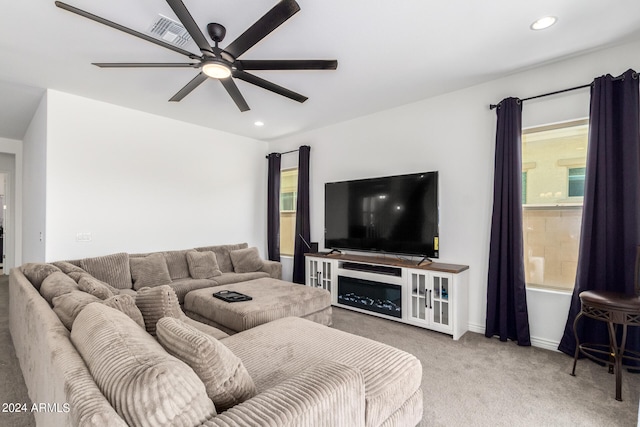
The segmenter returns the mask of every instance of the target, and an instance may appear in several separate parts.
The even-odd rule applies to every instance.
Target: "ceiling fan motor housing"
[[[209,23],[207,26],[207,30],[210,37],[215,43],[221,42],[224,38],[226,34],[226,29],[223,25],[216,23]]]

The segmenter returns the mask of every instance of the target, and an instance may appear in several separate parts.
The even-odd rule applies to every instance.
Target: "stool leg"
[[[622,375],[622,361],[625,350],[626,345],[627,331],[627,325],[623,323],[622,327],[623,327],[622,339],[620,347],[616,348],[615,359],[616,388],[616,400],[622,401],[621,395]],[[613,340],[617,345],[617,340],[614,334]],[[613,328],[610,328],[610,333],[611,333]]]
[[[575,371],[578,358],[580,350],[579,337],[578,339],[577,329],[577,325],[578,321],[583,314],[582,310],[575,318],[573,326],[576,345],[574,356],[573,368],[572,371],[571,375],[575,377]]]

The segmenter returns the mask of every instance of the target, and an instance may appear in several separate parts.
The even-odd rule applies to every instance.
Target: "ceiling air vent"
[[[179,46],[184,46],[191,38],[185,28],[178,22],[159,14],[157,19],[153,22],[149,28],[149,33],[160,38],[169,43]]]

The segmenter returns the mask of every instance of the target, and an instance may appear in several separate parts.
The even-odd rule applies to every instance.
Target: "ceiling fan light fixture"
[[[203,73],[212,78],[217,79],[222,79],[227,78],[231,76],[231,69],[225,64],[220,62],[216,62],[212,61],[213,62],[208,62],[203,65],[202,68]]]

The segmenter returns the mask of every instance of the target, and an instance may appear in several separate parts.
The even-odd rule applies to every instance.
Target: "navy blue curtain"
[[[300,146],[299,151],[298,176],[297,203],[296,212],[296,223],[294,253],[293,278],[294,283],[304,284],[305,280],[305,253],[309,252],[310,236],[310,199],[309,178],[310,146]]]
[[[521,135],[522,102],[515,98],[506,98],[500,102],[497,108],[497,120],[494,183],[494,190],[487,291],[487,310],[485,335],[489,337],[498,336],[502,342],[510,339],[525,347],[530,345],[530,338],[526,294],[524,267],[522,213]]]
[[[559,350],[573,356],[576,348],[573,327],[573,321],[581,309],[579,294],[586,290],[612,291],[633,295],[636,248],[640,243],[640,119],[638,74],[631,69],[619,77],[603,76],[595,79],[591,90],[589,143],[587,160],[583,214],[576,280],[570,310]],[[581,342],[609,344],[609,338],[606,323],[584,317],[578,324],[578,335]],[[628,328],[627,349],[640,351],[640,328]]]
[[[267,184],[268,188],[267,215],[267,233],[268,259],[274,261],[280,261],[280,197],[281,175],[281,155],[278,153],[272,153],[267,156],[268,160],[268,180]]]

